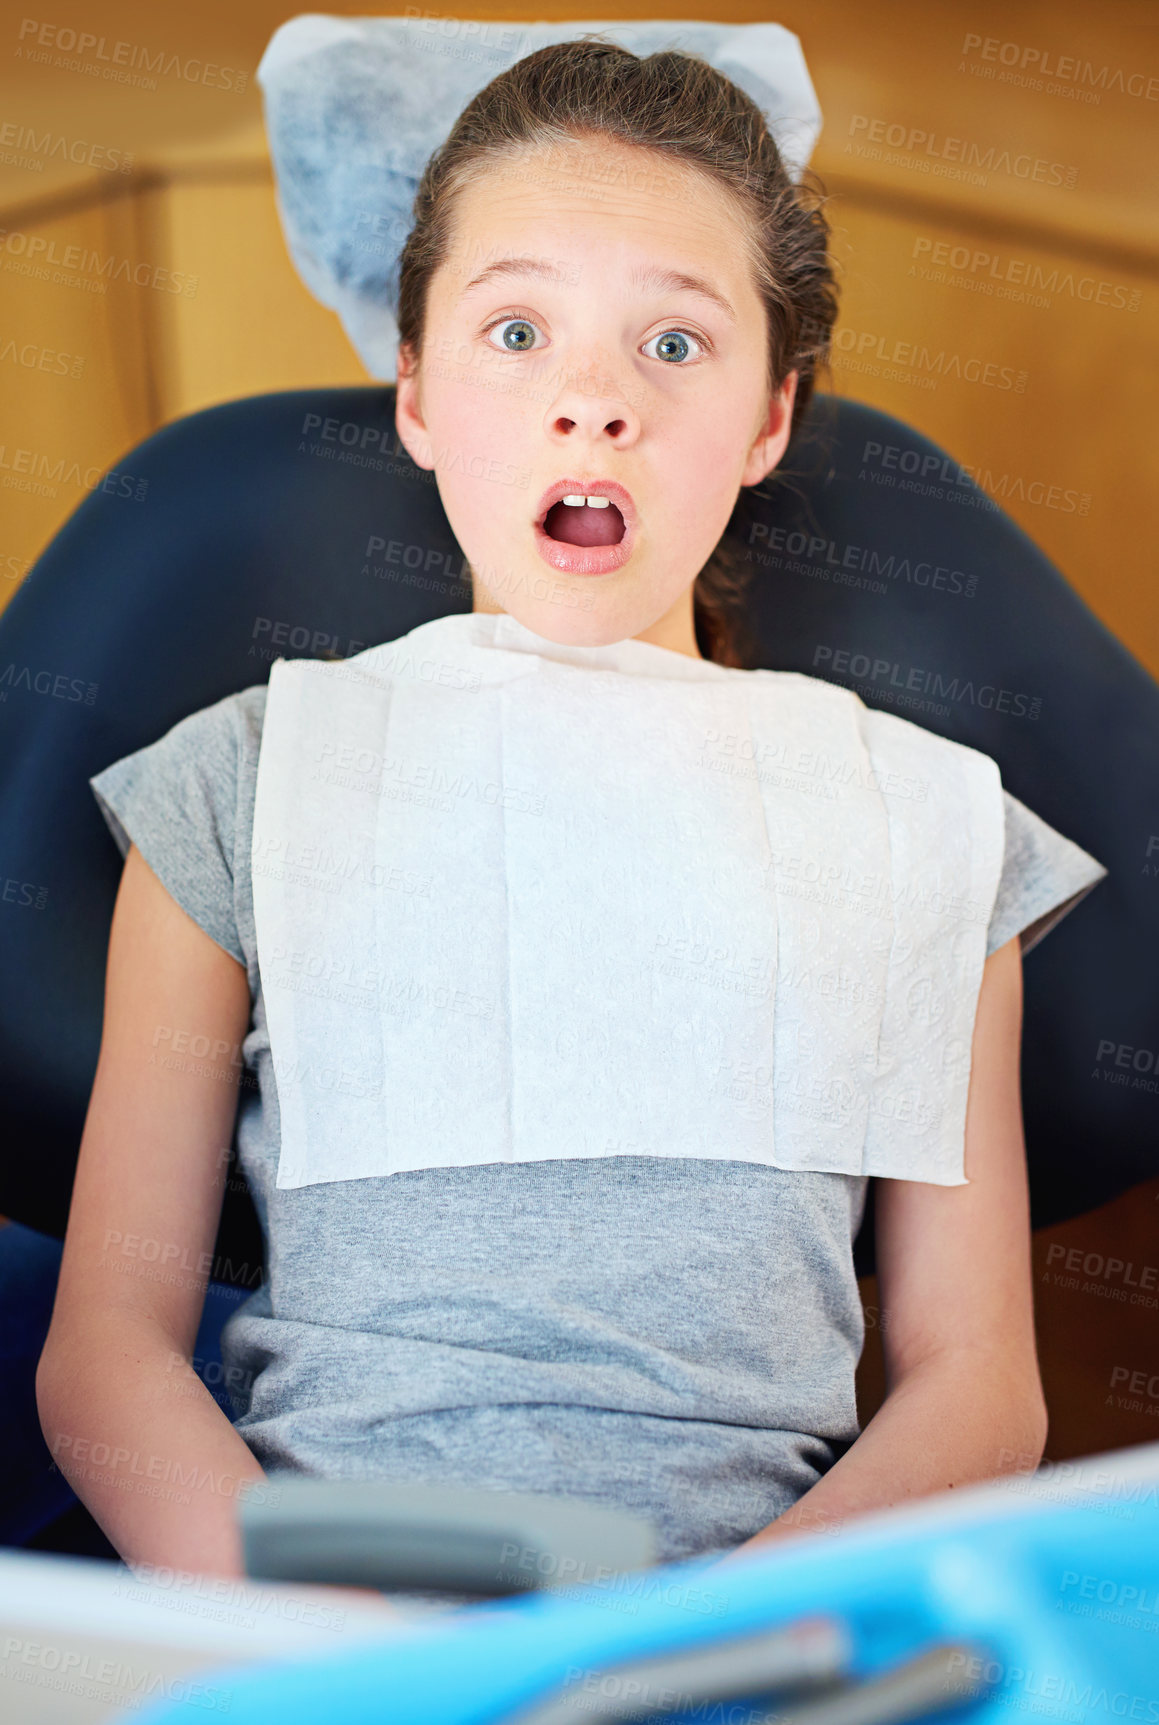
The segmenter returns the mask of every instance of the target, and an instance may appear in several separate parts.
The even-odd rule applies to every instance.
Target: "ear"
[[[396,430],[400,440],[417,466],[427,470],[433,469],[435,465],[429,436],[423,419],[417,367],[412,350],[404,344],[400,344],[398,351],[396,397]]]
[[[798,373],[794,370],[788,374],[781,388],[769,401],[767,415],[751,448],[740,481],[742,485],[755,485],[765,478],[783,457],[791,433],[793,408],[798,384]]]

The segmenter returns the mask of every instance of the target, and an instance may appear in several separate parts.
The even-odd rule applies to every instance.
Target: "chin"
[[[645,590],[637,569],[629,566],[599,576],[569,575],[533,561],[524,571],[481,558],[475,563],[468,557],[475,612],[506,614],[537,635],[561,645],[606,646],[635,637],[664,618],[678,602],[694,577],[675,592]],[[492,588],[477,570],[503,567],[503,576]]]
[[[553,603],[538,607],[508,608],[508,614],[533,632],[560,645],[598,646],[612,644],[624,638],[625,630],[606,617],[601,618],[598,605],[583,607],[587,595],[580,595],[575,604]]]

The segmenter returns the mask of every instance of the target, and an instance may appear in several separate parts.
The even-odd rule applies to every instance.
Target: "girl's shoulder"
[[[118,758],[87,781],[122,857],[133,844],[181,907],[235,959],[246,962],[239,922],[239,897],[246,893],[254,791],[266,700],[266,686],[260,683],[226,696],[183,717],[156,739]]]

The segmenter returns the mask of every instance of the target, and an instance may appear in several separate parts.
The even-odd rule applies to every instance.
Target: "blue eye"
[[[689,356],[689,340],[694,341],[699,348],[700,342],[688,332],[677,329],[663,331],[650,341],[665,344],[667,351],[662,351],[656,356],[670,363],[681,363]]]
[[[491,326],[485,333],[490,344],[492,335],[497,331],[501,332],[502,347],[509,353],[523,353],[535,350],[535,333],[537,326],[530,319],[520,316],[512,316],[500,320]],[[652,343],[662,343],[661,351],[655,356],[671,364],[682,365],[690,358],[699,357],[692,350],[690,342],[700,351],[704,346],[702,339],[687,331],[673,328],[662,332],[645,344],[645,352]]]
[[[512,317],[502,320],[487,331],[488,340],[495,329],[503,330],[503,345],[507,351],[519,353],[531,350],[534,344],[534,335],[528,336],[527,332],[533,332],[536,327],[528,319],[520,317]],[[513,341],[508,340],[508,331],[513,327],[516,333],[517,339]]]

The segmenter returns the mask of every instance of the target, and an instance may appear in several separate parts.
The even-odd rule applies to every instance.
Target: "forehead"
[[[668,253],[713,266],[720,279],[736,282],[743,268],[740,245],[747,232],[743,213],[719,181],[688,163],[674,161],[649,148],[600,137],[577,139],[538,148],[523,148],[488,160],[482,172],[457,194],[448,261],[456,273],[472,260],[498,256],[517,246],[544,257],[549,240],[552,257],[596,245],[605,252],[627,245],[633,254],[660,246]]]

